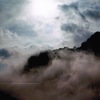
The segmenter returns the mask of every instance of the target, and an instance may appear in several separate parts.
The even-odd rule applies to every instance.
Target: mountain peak
[[[98,31],[94,33],[91,37],[87,39],[87,41],[82,43],[81,46],[77,49],[81,50],[85,50],[94,52],[96,55],[100,54],[100,45],[99,47],[100,39],[100,31],[99,33]]]

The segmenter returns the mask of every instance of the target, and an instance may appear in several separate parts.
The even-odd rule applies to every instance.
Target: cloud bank
[[[85,100],[83,99],[90,100],[98,100],[100,99],[99,95],[100,91],[100,85],[99,87],[100,77],[99,79],[100,73],[99,69],[100,63],[100,59],[92,54],[88,54],[83,52],[75,52],[65,49],[66,50],[61,50],[57,51],[55,57],[53,57],[55,52],[54,50],[50,55],[52,59],[52,61],[49,65],[45,65],[45,67],[41,66],[42,67],[34,67],[28,72],[23,73],[23,67],[27,61],[25,60],[29,57],[21,54],[19,55],[13,54],[12,57],[5,59],[2,60],[4,64],[6,64],[5,70],[4,70],[2,74],[0,74],[0,88],[1,90],[7,92],[8,90],[11,94],[12,96],[12,92],[15,96],[17,96],[19,100],[40,100],[45,98],[51,100],[51,99],[60,100],[78,100]],[[19,59],[15,58],[18,57]],[[13,58],[13,62],[12,60]]]

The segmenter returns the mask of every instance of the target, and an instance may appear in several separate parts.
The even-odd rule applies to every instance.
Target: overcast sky
[[[78,46],[84,41],[92,34],[96,31],[100,31],[100,27],[99,29],[100,23],[100,0],[0,0],[0,48],[8,48],[15,47],[24,48],[28,48],[36,46],[37,47],[56,48],[67,46],[69,47]]]

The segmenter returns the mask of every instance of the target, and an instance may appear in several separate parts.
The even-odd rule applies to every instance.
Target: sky
[[[51,49],[58,48],[66,46],[67,47],[71,47],[78,46],[95,32],[100,30],[99,25],[100,27],[100,0],[52,0],[9,0],[11,1],[5,0],[0,0],[0,48],[14,48],[19,49],[17,48],[22,48],[26,49],[26,48],[30,49],[30,48],[34,49],[34,47],[39,48]]]

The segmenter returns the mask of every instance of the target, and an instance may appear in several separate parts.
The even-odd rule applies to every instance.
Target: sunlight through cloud
[[[37,0],[30,0],[29,6],[27,8],[27,13],[26,13],[28,16],[35,17],[33,16],[38,17],[49,18],[56,17],[57,13],[57,2],[56,2],[52,0],[41,0],[43,1]]]

